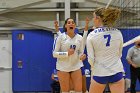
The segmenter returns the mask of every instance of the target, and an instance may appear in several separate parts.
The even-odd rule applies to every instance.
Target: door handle
[[[7,67],[0,67],[0,71],[11,71],[12,69],[13,68]]]

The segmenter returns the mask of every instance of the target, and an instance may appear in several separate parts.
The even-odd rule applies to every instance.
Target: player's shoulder
[[[95,29],[89,33],[88,36],[91,35],[95,35],[96,33],[96,29]]]
[[[93,31],[89,33],[87,37],[87,40],[91,40],[95,38],[93,37],[97,34]]]
[[[100,28],[96,28],[88,34],[88,38],[89,36],[90,38],[100,34],[99,32],[101,32],[101,29]]]
[[[119,29],[113,28],[113,31],[121,34],[121,31]]]
[[[66,39],[66,33],[64,32],[62,33],[61,34],[57,36],[57,39],[61,40]]]
[[[115,28],[109,27],[111,28],[104,28],[104,32],[106,35],[106,33],[115,35],[116,37],[120,37],[121,39],[122,35],[122,34],[120,30]]]
[[[79,34],[75,34],[77,38],[81,38],[83,37]]]
[[[120,30],[119,29],[115,29],[115,27],[111,32],[117,35],[122,36],[122,34]]]
[[[96,35],[99,34],[103,32],[105,32],[106,29],[103,27],[98,27],[100,28],[96,28],[88,34],[92,35]]]

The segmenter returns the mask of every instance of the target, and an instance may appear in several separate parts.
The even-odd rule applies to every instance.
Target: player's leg
[[[108,81],[111,82],[109,85],[111,92],[112,93],[124,93],[125,91],[125,87],[124,83],[126,83],[124,81],[123,74],[124,73],[120,72],[116,74],[111,76],[110,80]]]
[[[82,76],[81,69],[74,71],[71,73],[71,78],[73,83],[74,89],[75,92],[78,93],[82,93]]]
[[[82,79],[82,92],[85,93],[87,91],[86,82],[86,81],[85,68],[83,67],[81,67]]]
[[[57,73],[60,85],[62,93],[66,93],[70,91],[70,87],[69,83],[70,79],[70,73],[69,72],[59,71]]]
[[[82,75],[82,92],[85,93],[87,91],[86,82],[86,76],[84,75]]]
[[[89,93],[103,93],[103,92],[105,88],[106,84],[102,84],[97,82],[93,79],[91,79],[90,90],[89,88]]]
[[[112,83],[109,85],[111,92],[112,93],[124,93],[125,91],[124,82],[124,78],[122,78],[122,79],[116,82]]]

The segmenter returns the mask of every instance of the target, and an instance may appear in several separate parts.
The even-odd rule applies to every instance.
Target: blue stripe
[[[56,43],[58,36],[54,39],[53,47],[53,51],[54,51]]]

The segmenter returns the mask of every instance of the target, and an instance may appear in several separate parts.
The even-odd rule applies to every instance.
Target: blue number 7
[[[104,39],[108,38],[107,39],[107,41],[106,46],[110,46],[111,35],[110,34],[108,35],[104,35]]]

